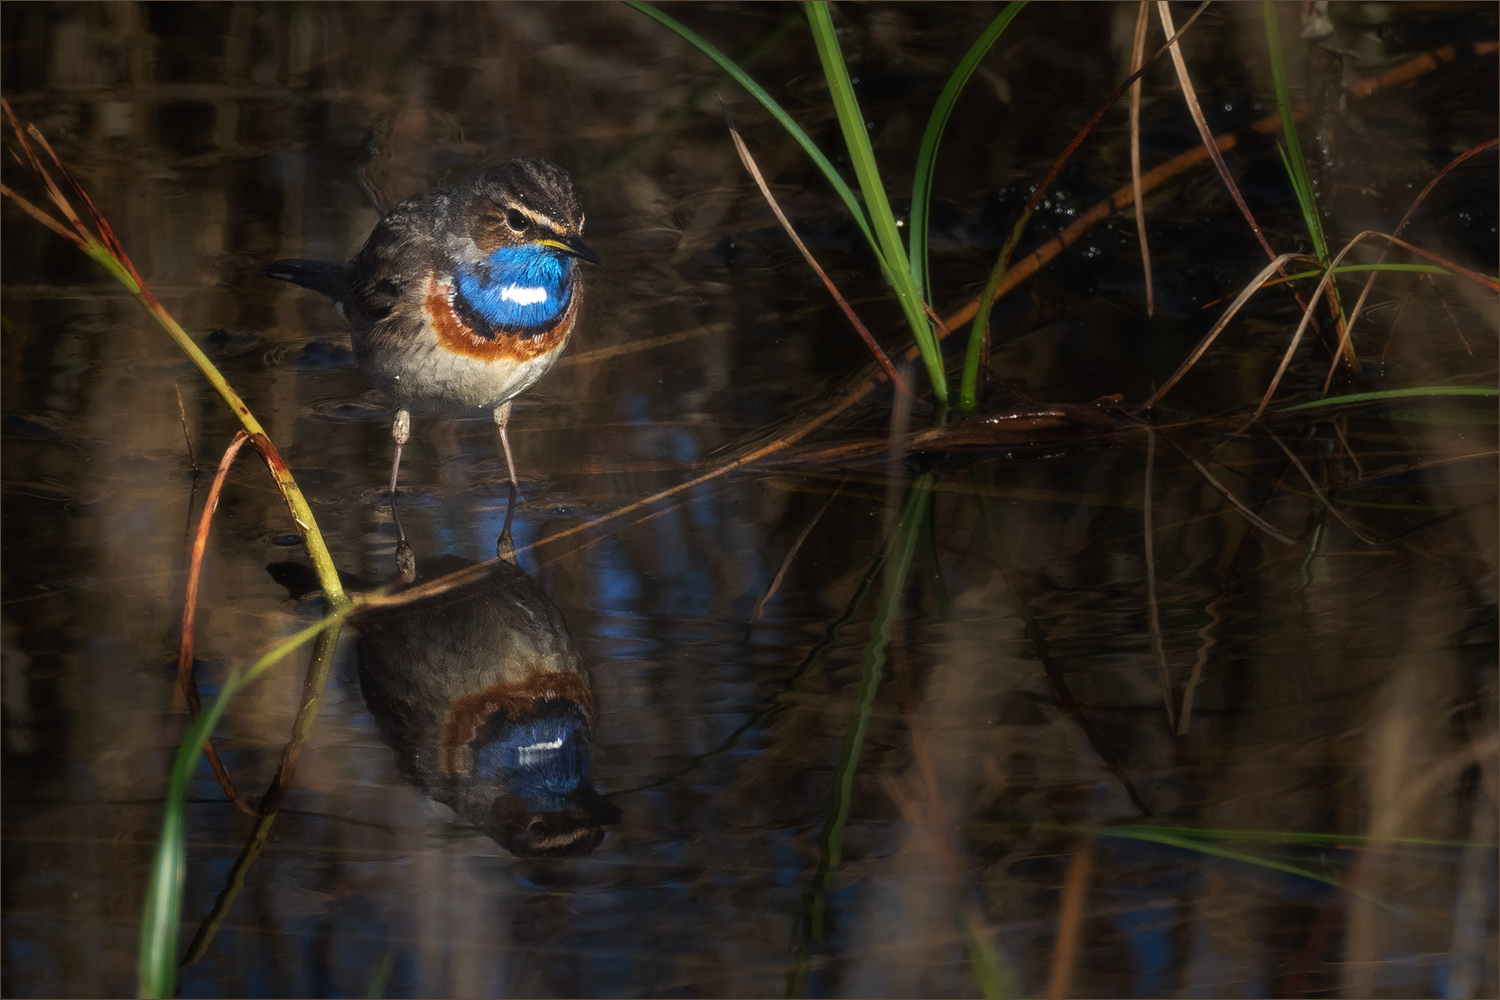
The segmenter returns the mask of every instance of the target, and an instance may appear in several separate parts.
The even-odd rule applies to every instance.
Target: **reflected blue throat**
[[[455,308],[482,318],[491,326],[516,331],[550,327],[567,307],[571,298],[573,260],[539,244],[499,248],[489,255],[486,266],[474,271],[459,269],[455,271],[456,285]]]
[[[473,747],[476,776],[505,785],[510,793],[526,800],[552,799],[566,796],[589,781],[588,737],[583,723],[572,713],[535,719],[504,726],[496,739]]]

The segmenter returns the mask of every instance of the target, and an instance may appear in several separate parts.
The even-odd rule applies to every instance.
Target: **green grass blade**
[[[1452,276],[1453,272],[1440,266],[1434,265],[1394,263],[1375,263],[1373,264],[1341,265],[1332,269],[1334,274],[1339,275],[1352,273],[1396,271],[1447,276]],[[1311,278],[1321,278],[1326,271],[1320,270],[1310,270],[1291,274],[1265,284],[1269,285]]]
[[[369,1000],[378,1000],[385,995],[394,966],[394,954],[388,951],[382,958],[373,975],[364,995]]]
[[[1303,217],[1318,258],[1326,264],[1329,256],[1312,185],[1301,148],[1288,90],[1278,29],[1276,4],[1268,0],[1264,0],[1263,9],[1270,67],[1286,145],[1282,156],[1302,210]]]
[[[1262,0],[1270,66],[1286,147],[1277,146],[1294,191],[1302,217],[1317,258],[1326,266],[1331,259],[1313,186],[1302,150],[1288,90],[1277,21],[1277,5],[1271,0]],[[1347,325],[1336,282],[1330,282],[1329,291],[1334,309],[1338,314],[1341,329]],[[1357,361],[1351,341],[1346,350],[1348,362],[1353,366]]]
[[[149,879],[142,919],[138,969],[138,997],[168,998],[175,995],[176,954],[185,868],[185,814],[187,789],[205,743],[234,695],[299,646],[340,623],[355,605],[347,602],[331,611],[325,618],[293,635],[257,660],[249,669],[233,671],[225,680],[220,692],[187,730],[171,768],[161,831]]]
[[[852,801],[852,784],[862,750],[875,695],[883,674],[883,667],[928,505],[934,478],[929,472],[913,482],[888,548],[881,590],[865,651],[861,681],[858,687],[850,725],[846,733],[840,765],[835,772],[835,809],[825,830],[826,864],[823,876],[830,881],[822,887],[829,888],[841,858],[841,835]]]
[[[1286,148],[1281,142],[1276,142],[1277,150],[1294,191],[1304,223],[1314,247],[1314,253],[1320,261],[1326,264],[1329,258],[1317,210],[1316,202],[1306,175],[1305,165],[1300,172],[1296,164],[1290,157]]]
[[[947,382],[940,348],[923,307],[923,299],[915,283],[894,214],[891,210],[871,145],[865,119],[859,105],[837,38],[827,3],[817,0],[803,4],[829,87],[833,104],[866,205],[883,260],[886,279],[896,294],[919,348],[937,400],[947,402]]]
[[[813,940],[821,940],[828,896],[842,860],[842,834],[852,806],[853,786],[887,652],[931,494],[934,477],[928,472],[912,482],[896,527],[887,545],[881,589],[864,652],[862,673],[834,775],[829,814],[819,838],[821,860],[812,880],[810,898],[806,907],[807,934]]]
[[[1277,412],[1291,412],[1338,405],[1345,405],[1407,398],[1444,396],[1467,397],[1500,397],[1500,389],[1485,387],[1447,386],[1429,386],[1367,392],[1327,398],[1299,404],[1283,408]]]
[[[184,967],[194,964],[207,952],[225,918],[235,903],[250,868],[260,856],[278,814],[280,798],[269,801],[263,796],[261,807],[271,809],[256,822],[231,870],[208,915],[200,925],[179,964]],[[298,753],[308,741],[321,708],[334,661],[340,633],[334,629],[327,629],[315,639],[310,665],[303,682],[303,695],[293,725],[291,738],[282,751],[282,761],[272,787],[281,783],[285,776],[284,769],[288,753]]]
[[[1177,835],[1167,829],[1144,827],[1123,827],[1119,828],[1105,828],[1104,835],[1160,844],[1295,875],[1343,889],[1348,887],[1341,881],[1308,868],[1222,847],[1193,837]]]
[[[711,43],[665,13],[643,0],[625,0],[626,5],[662,24],[703,53],[751,94],[778,122],[808,154],[840,196],[866,238],[886,280],[895,293],[920,350],[936,397],[946,403],[947,387],[941,351],[926,314],[922,296],[917,289],[874,160],[869,141],[825,4],[808,4],[808,14],[849,152],[870,212],[797,122],[746,72]]]
[[[637,0],[624,0],[625,5],[660,23],[703,53],[727,73],[764,107],[812,159],[838,194],[863,232],[872,249],[881,260],[882,267],[886,267],[880,244],[872,230],[863,207],[857,197],[832,164],[795,120],[758,84],[736,63],[711,43],[651,4]]]
[[[992,270],[979,299],[979,304],[972,322],[962,371],[959,398],[959,411],[965,415],[972,414],[977,406],[978,371],[981,359],[981,352],[998,288],[1008,262],[1008,250],[1014,246],[1016,235],[1029,218],[1029,213],[1023,212],[1021,218]]]
[[[947,122],[966,84],[994,43],[1026,4],[1026,0],[1012,0],[991,23],[973,44],[950,76],[933,109],[920,145],[913,185],[909,232],[909,256],[917,292],[931,302],[928,236],[931,191],[937,153]]]
[[[987,929],[973,906],[965,903],[960,921],[973,977],[981,995],[992,1000],[1022,995],[1016,987],[1017,979],[1000,949],[995,946]]]

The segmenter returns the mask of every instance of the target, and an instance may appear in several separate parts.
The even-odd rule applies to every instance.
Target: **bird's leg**
[[[398,575],[402,582],[411,583],[415,578],[415,559],[414,552],[408,542],[399,518],[396,487],[402,450],[410,435],[410,413],[404,408],[398,408],[392,426],[392,436],[394,443],[394,453],[390,479],[390,501],[393,520],[398,532],[396,555]]]
[[[511,524],[519,492],[514,459],[508,440],[507,427],[512,407],[511,401],[507,401],[494,410],[494,420],[497,427],[503,453],[506,461],[510,482],[510,487],[506,518],[502,531],[497,539],[497,557],[513,561],[514,545],[511,536]]]
[[[512,407],[512,402],[508,401],[495,409],[494,414],[494,421],[497,426],[511,484],[515,493],[520,491],[515,469],[515,464],[508,438],[507,429]]]

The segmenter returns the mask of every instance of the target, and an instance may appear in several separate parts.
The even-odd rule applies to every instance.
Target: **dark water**
[[[239,388],[298,477],[342,570],[373,582],[391,575],[396,534],[382,492],[389,459],[388,413],[355,367],[346,330],[325,301],[257,273],[278,256],[347,257],[393,201],[507,155],[549,155],[578,180],[598,267],[567,360],[518,401],[511,431],[524,486],[514,528],[530,590],[420,627],[483,651],[520,648],[514,606],[536,611],[524,641],[570,650],[589,685],[551,716],[562,728],[493,732],[490,759],[557,742],[575,756],[523,787],[577,807],[578,851],[563,860],[515,857],[445,778],[422,770],[437,737],[400,731],[381,705],[418,701],[417,686],[366,702],[353,632],[343,642],[293,789],[206,951],[180,970],[182,995],[972,995],[997,984],[1013,994],[1487,996],[1497,991],[1496,435],[1494,398],[1420,398],[1269,420],[1242,432],[1298,321],[1290,295],[1264,291],[1143,430],[886,461],[890,394],[877,394],[803,444],[824,451],[758,462],[634,515],[550,539],[692,476],[768,429],[821,412],[868,357],[772,219],[730,146],[713,93],[721,92],[808,244],[885,343],[899,342],[899,318],[834,196],[775,124],[701,57],[641,15],[617,6],[134,4],[5,5],[4,94],[76,170],[161,300]],[[211,469],[237,425],[137,303],[7,200],[4,212],[4,993],[21,997],[131,993],[141,908],[183,709],[173,679],[189,524],[200,505],[177,397],[201,468]],[[1150,395],[1266,260],[1210,170],[1199,168],[1148,196],[1157,304],[1147,317],[1133,221],[1115,214],[996,308],[991,407]],[[958,104],[939,162],[933,260],[940,312],[975,295],[1033,182],[1127,71],[1134,5],[1037,5],[1022,13]],[[1366,5],[1336,13],[1344,56],[1291,59],[1324,126],[1303,130],[1332,242],[1395,225],[1417,192],[1454,156],[1496,134],[1495,57],[1469,54],[1413,82],[1340,104],[1340,85],[1439,46],[1496,37],[1494,7]],[[231,474],[209,543],[196,637],[202,688],[318,617],[265,570],[304,555],[265,470],[248,457]],[[840,6],[837,16],[893,198],[902,199],[928,108],[993,6]],[[1354,336],[1363,369],[1336,392],[1496,383],[1496,298],[1464,279],[1383,277]],[[402,472],[402,518],[424,573],[492,557],[508,494],[490,422],[418,420]],[[674,14],[737,57],[783,31],[753,70],[828,150],[839,137],[797,7],[674,7]],[[1224,133],[1273,112],[1259,6],[1223,6],[1201,17],[1186,52],[1212,127]],[[1495,158],[1455,170],[1413,219],[1407,239],[1485,275],[1497,270]],[[293,659],[235,699],[215,739],[240,787],[255,795],[272,776],[299,701],[305,659]],[[182,952],[212,909],[251,830],[203,765],[191,788]],[[1022,252],[1129,179],[1124,110],[1111,113],[1060,179]],[[1278,252],[1308,244],[1273,146],[1259,140],[1227,161]],[[1149,168],[1198,142],[1166,64],[1147,74],[1142,153]],[[880,556],[902,505],[926,506],[908,577],[891,582]],[[1314,335],[1300,348],[1278,401],[1316,398],[1330,355]],[[396,670],[472,695],[447,663],[396,644]],[[1170,725],[1152,639],[1153,595],[1176,720],[1193,692],[1186,733]],[[1238,832],[1200,849],[1161,832],[1182,827]],[[1280,542],[1230,507],[1193,461],[1282,536]],[[4,183],[37,201],[37,186],[7,156]]]

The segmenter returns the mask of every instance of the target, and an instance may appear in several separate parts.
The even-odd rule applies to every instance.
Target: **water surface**
[[[325,300],[258,274],[274,258],[349,256],[394,201],[508,155],[551,156],[577,180],[602,268],[590,269],[583,317],[564,362],[517,402],[510,432],[523,478],[514,538],[591,685],[590,781],[614,808],[596,850],[560,860],[518,858],[423,789],[362,692],[353,631],[345,637],[294,788],[205,952],[180,970],[182,996],[298,995],[974,995],[986,960],[1014,994],[1469,996],[1496,992],[1496,444],[1494,399],[1415,399],[1245,424],[1300,317],[1289,294],[1265,291],[1143,429],[887,459],[892,394],[881,390],[792,452],[705,483],[648,510],[547,540],[693,476],[756,438],[819,414],[869,358],[777,225],[733,152],[714,93],[722,93],[804,239],[885,344],[900,345],[900,317],[839,203],[774,122],[700,56],[637,12],[606,5],[7,4],[3,12],[6,100],[45,132],[93,195],[163,303],[200,342],[258,415],[303,487],[342,570],[375,585],[393,572],[396,533],[384,497],[390,415],[356,369],[345,329]],[[6,202],[4,222],[4,993],[25,997],[131,993],[141,905],[184,711],[173,684],[188,532],[235,421],[147,315],[90,262]],[[1147,199],[1157,299],[1148,317],[1133,219],[1115,214],[996,308],[989,408],[1147,398],[1266,259],[1211,171],[1197,169]],[[1127,70],[1134,5],[1047,5],[1020,16],[958,103],[937,171],[933,271],[942,313],[977,293],[1028,192]],[[1492,7],[1366,5],[1338,16],[1347,60],[1293,60],[1327,127],[1303,132],[1335,244],[1366,228],[1390,230],[1438,169],[1496,132],[1493,53],[1342,104],[1338,87],[1429,49],[1496,36]],[[295,601],[265,567],[306,558],[264,468],[247,455],[230,475],[208,548],[196,637],[202,689],[320,614],[318,600]],[[837,16],[893,198],[902,202],[926,115],[949,72],[997,7],[840,5]],[[1334,391],[1496,384],[1496,299],[1471,282],[1382,278],[1356,340],[1363,368]],[[402,517],[422,569],[491,559],[508,496],[490,422],[418,420],[402,471]],[[714,6],[672,12],[737,57],[782,32],[752,70],[830,151],[839,133],[797,8]],[[1189,35],[1188,60],[1216,133],[1273,113],[1258,6],[1211,8]],[[1494,155],[1452,173],[1413,219],[1407,239],[1487,275],[1497,271]],[[302,691],[303,660],[290,661],[236,699],[214,738],[240,788],[257,795],[273,774]],[[251,828],[203,764],[192,787],[182,952],[219,899]],[[1114,111],[1064,172],[1023,253],[1129,179],[1125,111]],[[1247,140],[1227,160],[1277,250],[1308,245],[1274,147]],[[1148,169],[1198,142],[1166,64],[1147,74],[1142,148]],[[1330,355],[1314,335],[1295,356],[1281,402],[1317,398]],[[892,580],[883,554],[904,510],[922,512],[909,577]],[[1239,831],[1203,846],[1162,838],[1164,827]],[[1281,542],[1231,507],[1193,461],[1281,536]],[[7,157],[6,186],[41,197]]]

